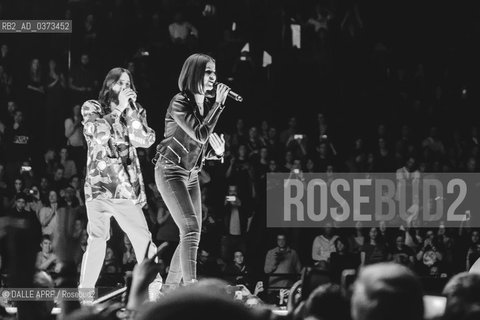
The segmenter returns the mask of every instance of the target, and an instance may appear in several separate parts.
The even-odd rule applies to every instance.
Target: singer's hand
[[[224,84],[220,83],[218,83],[216,90],[216,102],[222,105],[224,105],[227,97],[230,90],[230,88]]]
[[[222,133],[220,136],[216,133],[213,133],[209,138],[209,142],[216,154],[217,155],[219,156],[224,154],[225,148],[225,143],[224,136]]]
[[[120,91],[118,96],[119,104],[118,108],[122,113],[129,105],[129,100],[132,99],[135,103],[137,96],[137,95],[133,90],[129,88],[126,88]]]

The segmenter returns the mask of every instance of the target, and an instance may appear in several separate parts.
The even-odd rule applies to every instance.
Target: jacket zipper
[[[203,120],[201,122],[198,118],[196,114],[196,111],[193,112],[194,115],[200,123],[204,123],[206,119],[207,123],[208,123],[213,116],[217,111],[218,108],[220,104],[218,104],[217,108],[212,112],[211,116],[207,119],[203,117],[202,116]],[[189,171],[191,171],[196,167],[194,166],[198,163],[199,159],[203,154],[204,150],[203,150],[206,143],[204,144],[202,144],[199,154],[196,159],[192,167]],[[200,164],[200,168],[202,165],[203,164]],[[209,111],[211,111],[210,109]]]
[[[198,162],[200,157],[202,156],[204,148],[204,145],[202,145],[200,149],[199,155],[197,157],[192,167],[189,171],[192,171],[195,167],[195,166]],[[201,163],[200,166],[201,168]]]
[[[220,103],[216,103],[217,105],[213,110],[213,111],[210,116],[207,120],[208,124],[214,116],[218,111],[218,109],[220,109],[222,105]]]
[[[180,163],[181,159],[181,157],[169,146],[166,147],[171,150],[177,157],[178,159],[178,163]]]
[[[182,145],[184,144],[181,144],[174,136],[173,139],[174,140],[184,149],[184,151],[188,153],[189,151]]]
[[[196,164],[197,164],[199,158],[203,153],[203,149],[204,145],[202,145],[200,151],[200,152],[196,159],[195,163],[194,163],[192,168],[189,170],[190,172],[194,169]],[[200,120],[197,115],[196,112],[195,108],[194,107],[193,113],[194,117],[201,123],[203,124],[205,120],[205,119],[202,115],[203,120]],[[185,95],[186,99],[191,103],[191,101],[189,97]],[[176,154],[173,150],[172,151]],[[176,140],[175,137],[174,139]],[[169,148],[171,149],[170,146]],[[217,107],[218,109],[218,106]],[[211,117],[210,118],[211,120]],[[183,148],[183,145],[182,146]],[[178,158],[178,155],[177,156]],[[180,157],[179,158],[180,160]]]

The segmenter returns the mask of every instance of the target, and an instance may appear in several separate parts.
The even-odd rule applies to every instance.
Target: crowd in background
[[[23,234],[38,252],[34,268],[47,271],[55,277],[57,258],[52,246],[59,208],[68,208],[75,220],[73,235],[77,242],[74,256],[78,267],[86,244],[86,215],[83,189],[86,155],[80,107],[86,99],[96,99],[105,73],[115,66],[125,67],[133,74],[139,100],[148,111],[150,126],[156,130],[158,143],[163,137],[163,122],[169,99],[177,92],[176,81],[182,62],[192,52],[204,52],[215,56],[219,78],[245,97],[243,104],[230,101],[216,130],[225,134],[226,150],[224,163],[208,162],[201,174],[203,226],[198,261],[199,277],[222,277],[233,284],[244,284],[253,291],[258,280],[263,279],[273,287],[290,287],[296,277],[270,276],[275,273],[298,274],[303,266],[316,266],[332,270],[336,281],[340,281],[342,270],[385,261],[399,262],[423,276],[444,279],[469,268],[480,255],[480,234],[478,229],[461,226],[452,230],[440,224],[431,228],[391,228],[384,224],[374,228],[340,229],[330,224],[323,228],[278,230],[266,228],[266,173],[274,172],[478,172],[479,150],[478,120],[473,116],[478,99],[478,65],[472,40],[480,31],[475,19],[477,4],[462,5],[457,9],[466,16],[457,16],[442,5],[419,4],[395,5],[390,9],[380,2],[334,1],[114,1],[49,1],[42,7],[22,0],[0,4],[0,19],[56,18],[73,20],[73,33],[69,35],[2,35],[0,44],[0,194],[2,218],[27,216],[41,227],[41,234]],[[178,242],[178,230],[155,186],[151,160],[156,150],[138,149],[149,203],[143,208],[155,243]],[[113,286],[123,282],[123,273],[133,269],[136,259],[130,242],[114,222],[99,285]],[[1,244],[0,263],[4,282],[8,279],[9,254],[8,235],[0,229]],[[301,26],[300,47],[292,45],[292,24]],[[169,252],[162,260],[162,276],[168,272]],[[397,8],[404,16],[399,20],[390,13]],[[424,20],[431,11],[433,20],[425,27]],[[266,52],[272,57],[271,63],[263,58]],[[442,23],[447,16],[451,24]]]

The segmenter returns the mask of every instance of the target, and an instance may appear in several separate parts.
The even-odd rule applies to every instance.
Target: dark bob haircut
[[[110,70],[106,76],[99,94],[98,100],[102,107],[105,114],[110,113],[110,103],[114,98],[112,88],[114,84],[118,81],[123,73],[127,73],[129,77],[130,81],[130,88],[136,92],[136,89],[134,84],[132,75],[128,69],[118,67]],[[118,103],[118,101],[114,101],[114,102]]]
[[[201,94],[203,90],[203,82],[206,66],[209,61],[215,63],[214,59],[206,54],[196,53],[188,57],[184,63],[178,79],[178,86],[181,92],[185,91],[194,94]]]

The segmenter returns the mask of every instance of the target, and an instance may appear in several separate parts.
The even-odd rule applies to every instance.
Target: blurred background
[[[174,0],[43,1],[9,0],[0,2],[0,19],[65,19],[73,21],[73,34],[0,34],[0,191],[2,216],[11,216],[26,211],[41,224],[43,237],[31,241],[38,254],[35,268],[55,274],[55,253],[50,244],[57,206],[68,206],[74,209],[78,264],[86,243],[86,218],[83,190],[86,150],[79,110],[84,101],[97,98],[104,77],[111,68],[121,66],[131,70],[138,92],[138,101],[148,110],[148,123],[157,132],[157,143],[163,139],[164,116],[170,100],[178,91],[177,78],[185,58],[195,52],[204,52],[215,57],[219,81],[226,83],[245,98],[242,104],[230,101],[216,130],[225,134],[227,145],[226,161],[208,163],[202,174],[203,215],[204,219],[199,264],[199,275],[228,278],[233,284],[243,282],[249,285],[271,274],[267,262],[280,258],[268,254],[270,249],[289,247],[292,259],[282,273],[297,275],[302,265],[323,265],[338,271],[361,264],[398,259],[426,278],[443,279],[468,268],[480,255],[479,231],[462,225],[457,228],[392,229],[387,226],[365,230],[360,226],[353,230],[341,229],[278,230],[265,228],[265,181],[267,172],[395,172],[478,172],[479,146],[477,108],[479,100],[479,70],[480,3],[476,1],[354,1]],[[149,201],[144,211],[156,243],[178,241],[178,231],[155,187],[152,160],[156,144],[149,150],[138,149]],[[123,284],[123,273],[133,268],[135,258],[130,242],[113,223],[102,280],[103,285]],[[4,281],[9,276],[7,236],[2,232],[1,268]],[[336,265],[331,260],[331,253],[349,253],[348,264]],[[433,255],[420,250],[433,247]],[[290,287],[289,279],[279,287]],[[166,257],[164,274],[169,269]]]

